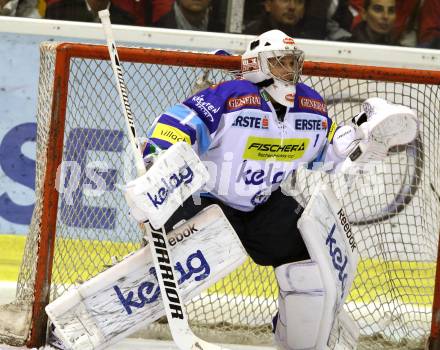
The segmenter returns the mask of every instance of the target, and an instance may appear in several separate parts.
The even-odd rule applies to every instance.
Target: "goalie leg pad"
[[[321,185],[313,194],[302,215],[298,222],[298,227],[306,245],[311,258],[319,268],[319,272],[325,294],[318,336],[316,341],[315,350],[322,350],[327,348],[330,334],[335,320],[342,308],[355,276],[358,258],[357,247],[352,230],[343,208],[330,187]]]
[[[324,286],[320,275],[319,266],[314,262],[310,260],[306,261],[284,264],[274,269],[279,286],[278,310],[278,318],[275,330],[275,340],[280,347],[284,349],[296,350],[303,349],[314,349],[317,343],[319,335],[320,324],[324,310],[325,294]]]
[[[69,349],[103,349],[165,315],[164,307],[159,295],[160,291],[149,247],[144,247],[126,257],[120,262],[66,293],[46,306],[46,312],[55,326],[60,338]],[[247,255],[237,235],[218,205],[212,205],[178,227],[167,235],[176,273],[183,300],[188,301],[241,265],[246,260]]]
[[[322,350],[326,349],[339,350],[355,350],[357,346],[357,340],[359,336],[359,327],[342,307],[335,318],[326,318],[329,308],[325,303],[326,290],[320,274],[320,269],[316,262],[309,260],[281,265],[274,270],[279,286],[278,309],[278,317],[275,329],[275,340],[280,349],[293,350],[311,349]],[[331,327],[330,337],[326,332],[325,337],[330,339],[327,343],[319,342],[324,330],[328,329]],[[331,324],[322,324],[324,320],[329,320]]]
[[[330,337],[328,344],[330,349],[337,350],[353,350],[357,349],[357,341],[359,337],[359,327],[346,311],[343,309],[341,309],[335,321],[331,332]]]

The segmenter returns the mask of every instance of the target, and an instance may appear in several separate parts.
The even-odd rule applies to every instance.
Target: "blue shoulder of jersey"
[[[264,103],[269,111],[267,104],[263,101],[257,86],[250,82],[245,80],[232,80],[223,82],[200,91],[185,100],[181,103],[174,105],[161,115],[150,130],[148,135],[160,148],[167,148],[174,142],[182,140],[194,145],[196,138],[199,144],[199,151],[202,153],[208,149],[210,142],[210,135],[217,130],[222,116],[226,113],[233,112],[245,108],[253,108],[260,109]]]
[[[214,87],[217,93],[222,96],[225,104],[225,108],[224,113],[232,112],[243,109],[261,109],[270,111],[270,110],[260,93],[260,88],[251,82],[246,80],[232,80],[220,84]]]
[[[223,114],[246,108],[262,109],[265,104],[268,111],[269,109],[262,99],[258,86],[246,80],[232,80],[223,82],[200,91],[183,102],[183,104],[193,110],[207,126],[211,133],[216,130]]]

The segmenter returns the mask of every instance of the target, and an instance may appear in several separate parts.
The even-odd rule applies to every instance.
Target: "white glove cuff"
[[[333,148],[336,154],[340,158],[345,158],[352,152],[359,142],[358,131],[356,126],[350,125],[345,125],[338,128],[335,133],[333,140]]]

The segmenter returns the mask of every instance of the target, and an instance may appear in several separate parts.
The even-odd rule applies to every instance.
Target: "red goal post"
[[[303,81],[321,93],[328,104],[329,114],[341,125],[359,112],[361,101],[373,95],[416,109],[421,120],[421,131],[417,141],[406,147],[398,147],[391,151],[388,159],[375,167],[374,172],[349,179],[342,176],[332,177],[303,170],[298,171],[296,184],[301,190],[299,200],[305,203],[318,179],[324,179],[332,183],[352,222],[361,253],[359,268],[346,308],[361,327],[361,348],[370,349],[413,348],[432,338],[431,349],[438,349],[438,324],[436,316],[440,306],[436,269],[440,210],[439,150],[440,72],[317,62],[304,62]],[[16,304],[0,307],[0,321],[5,311],[25,315],[21,334],[11,334],[0,326],[0,339],[11,344],[43,345],[46,336],[47,318],[44,309],[48,302],[58,297],[74,285],[90,278],[111,263],[111,256],[121,257],[139,247],[142,239],[128,216],[128,210],[115,185],[128,179],[122,115],[115,89],[106,46],[69,43],[43,43],[41,47],[37,143],[36,204],[27,240],[18,283]],[[213,83],[232,78],[230,71],[240,70],[240,58],[188,52],[121,47],[117,49],[123,65],[132,108],[142,135],[157,115],[169,106],[191,95],[196,82],[202,77]],[[270,321],[276,310],[277,286],[270,268],[261,268],[248,261],[245,265],[217,284],[187,306],[191,322],[196,332],[211,332],[224,342],[267,343],[270,338]],[[101,192],[84,173],[90,167],[104,180],[105,190]],[[77,189],[66,186],[76,175],[78,180]],[[62,162],[69,165],[63,178],[59,168]]]

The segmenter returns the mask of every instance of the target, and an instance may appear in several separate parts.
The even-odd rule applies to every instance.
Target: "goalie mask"
[[[296,84],[298,81],[303,67],[304,55],[303,51],[298,49],[293,39],[279,30],[271,30],[260,35],[254,40],[250,42],[246,51],[242,56],[242,74],[243,78],[259,85],[277,102],[287,107],[293,107],[296,90]]]

